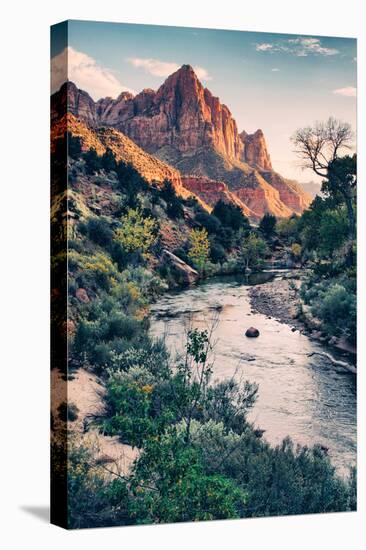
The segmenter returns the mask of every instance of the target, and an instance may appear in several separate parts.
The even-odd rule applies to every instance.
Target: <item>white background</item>
[[[365,544],[365,430],[365,323],[360,321],[359,388],[359,506],[358,513],[214,522],[209,523],[103,529],[67,532],[48,524],[49,466],[48,438],[49,420],[49,278],[48,274],[49,228],[49,25],[68,18],[210,27],[246,30],[358,37],[359,93],[359,264],[360,268],[359,319],[365,319],[365,154],[365,27],[361,1],[315,0],[208,1],[204,0],[164,1],[155,0],[123,1],[92,0],[24,1],[11,0],[2,4],[1,53],[1,101],[0,136],[2,141],[1,182],[1,318],[0,374],[1,432],[0,537],[3,548],[71,549],[118,548],[231,548],[238,547],[295,549],[359,549]]]

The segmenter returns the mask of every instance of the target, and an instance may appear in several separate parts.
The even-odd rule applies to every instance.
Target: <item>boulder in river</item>
[[[248,337],[257,337],[261,334],[260,333],[258,329],[254,327],[251,327],[246,330],[245,335]]]

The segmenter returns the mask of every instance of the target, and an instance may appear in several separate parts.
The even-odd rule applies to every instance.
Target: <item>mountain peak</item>
[[[248,134],[244,131],[240,134],[240,138],[244,146],[244,149],[242,155],[242,160],[253,166],[257,167],[262,170],[269,171],[273,170],[264,135],[262,130],[258,129],[252,134]]]
[[[178,69],[178,73],[179,71],[186,72],[190,72],[195,73],[193,67],[189,64],[184,64]]]
[[[158,94],[161,89],[164,93],[166,89],[173,88],[177,87],[182,89],[186,94],[190,90],[194,90],[196,94],[199,89],[203,89],[202,85],[199,80],[194,70],[191,65],[185,64],[178,69],[168,77],[159,89]]]

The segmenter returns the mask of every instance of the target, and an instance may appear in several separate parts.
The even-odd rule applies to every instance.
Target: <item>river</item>
[[[356,385],[355,376],[336,368],[321,356],[308,357],[308,353],[315,351],[325,351],[323,347],[298,331],[293,332],[289,326],[252,310],[248,293],[249,286],[255,284],[269,284],[273,274],[263,273],[246,280],[242,278],[224,277],[213,279],[191,288],[165,294],[151,307],[151,325],[150,332],[153,337],[165,337],[166,345],[173,355],[181,353],[185,343],[185,335],[188,327],[208,328],[218,319],[214,335],[214,368],[213,379],[221,380],[234,375],[242,379],[257,383],[259,387],[258,398],[247,419],[257,427],[265,430],[264,437],[273,445],[280,443],[288,435],[297,443],[310,446],[317,443],[327,448],[332,462],[340,474],[347,474],[350,466],[356,464]],[[245,331],[250,325],[259,328],[260,334],[259,338],[246,338]]]

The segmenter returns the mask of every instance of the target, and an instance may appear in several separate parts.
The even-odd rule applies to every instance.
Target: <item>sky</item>
[[[52,77],[51,92],[56,91],[65,79],[63,68],[68,56],[68,78],[91,95],[94,100],[107,96],[116,97],[125,89],[137,94],[144,88],[158,89],[167,77],[183,64],[191,64],[203,84],[229,108],[237,123],[239,131],[254,132],[259,128],[263,130],[274,169],[286,177],[303,181],[318,180],[309,169],[303,171],[289,139],[296,129],[333,116],[350,123],[356,133],[357,40],[352,38],[328,37],[309,35],[278,34],[225,30],[81,21],[68,21],[67,44],[63,25],[54,26],[51,36]]]

